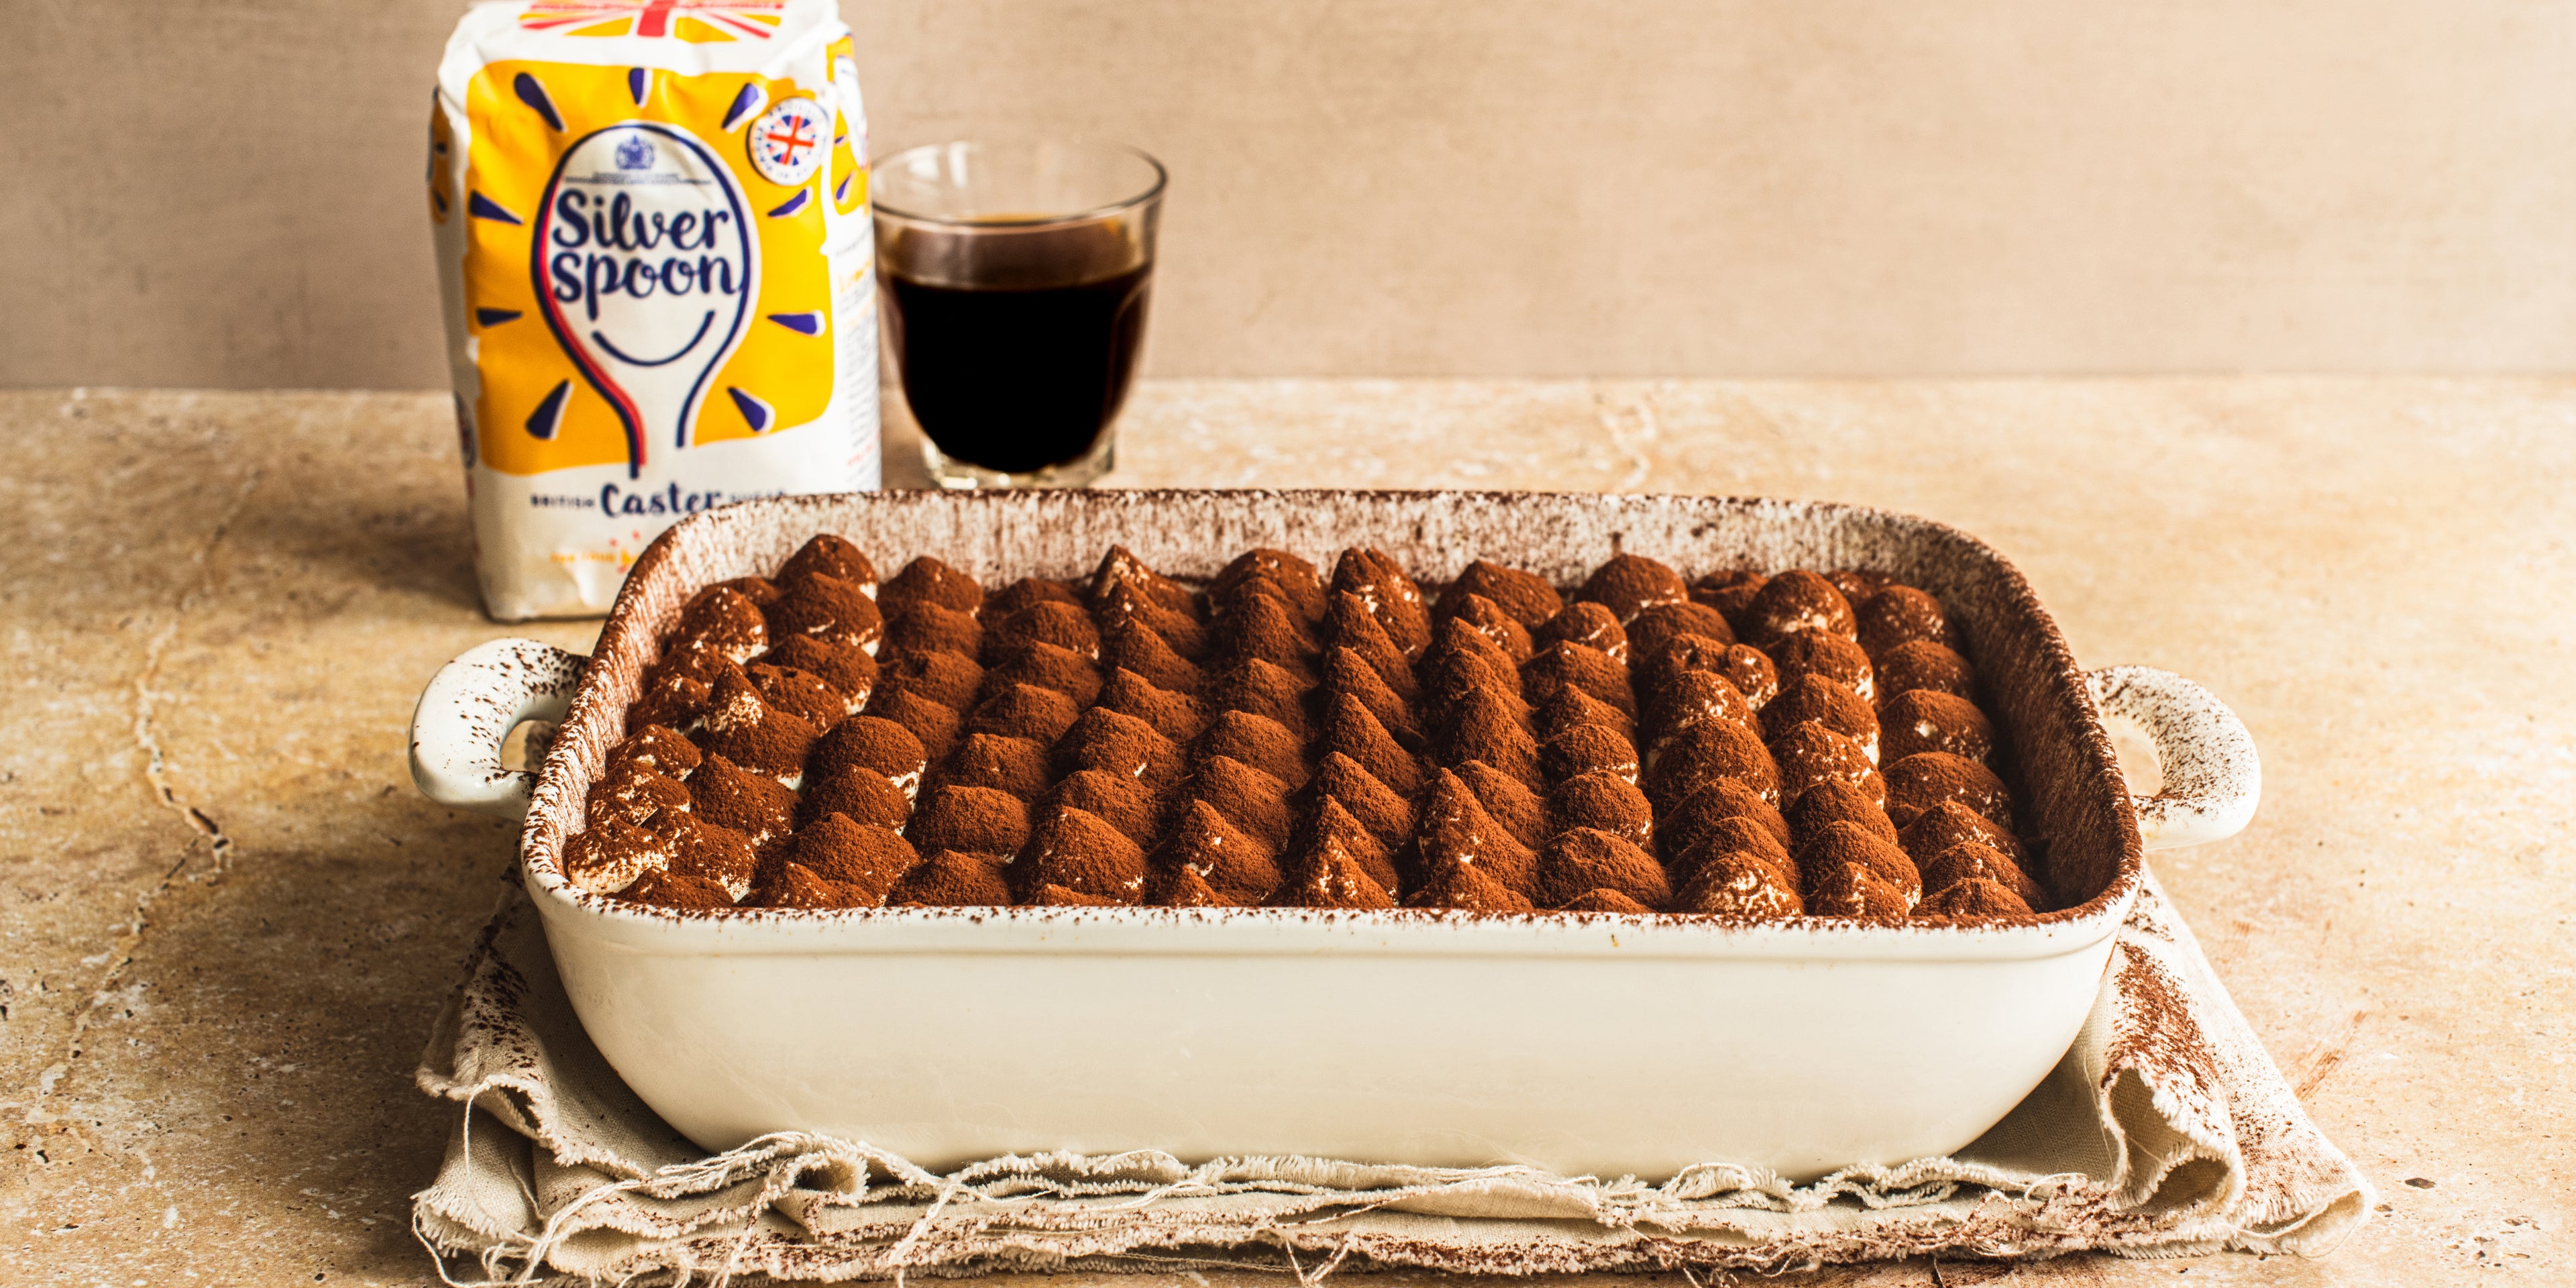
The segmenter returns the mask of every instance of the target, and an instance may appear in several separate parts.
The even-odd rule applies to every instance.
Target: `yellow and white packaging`
[[[751,497],[878,487],[876,299],[863,118],[852,37],[831,0],[506,0],[474,5],[460,21],[441,62],[430,129],[429,195],[481,586],[489,613],[502,620],[604,613],[636,556],[665,528],[688,513]]]

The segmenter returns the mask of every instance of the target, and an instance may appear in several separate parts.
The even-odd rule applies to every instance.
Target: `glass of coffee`
[[[925,433],[924,456],[932,476],[945,488],[1082,486],[1114,467],[1113,423],[1129,391],[1144,333],[1165,169],[1153,157],[1129,147],[1077,141],[955,141],[913,148],[874,162],[871,183],[887,340],[911,414]]]

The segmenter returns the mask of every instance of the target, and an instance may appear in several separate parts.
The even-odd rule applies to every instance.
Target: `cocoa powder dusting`
[[[1464,569],[1458,579],[1444,589],[1432,614],[1435,619],[1451,616],[1457,603],[1468,595],[1481,595],[1495,603],[1525,627],[1535,628],[1563,609],[1563,601],[1556,589],[1535,575],[1479,559]]]
[[[682,910],[709,910],[734,906],[734,898],[723,887],[701,877],[665,871],[648,872],[622,891],[619,897],[635,902]]]
[[[1752,634],[1751,603],[1768,580],[1762,574],[1744,570],[1732,570],[1708,574],[1692,587],[1691,600],[1716,609],[1727,618],[1737,638]]]
[[[900,829],[911,816],[911,800],[882,774],[870,769],[849,764],[829,773],[809,774],[798,807],[798,834],[837,814],[857,823]]]
[[[1895,646],[1875,657],[1878,697],[1883,702],[1910,691],[1930,690],[1972,699],[1976,682],[1975,669],[1959,652],[1935,642],[1917,640]]]
[[[1654,910],[1615,890],[1596,889],[1560,905],[1555,911],[1570,913],[1605,913],[1627,915],[1650,915]]]
[[[1158,796],[1133,778],[1086,767],[1064,776],[1036,806],[1041,815],[1053,809],[1069,808],[1081,810],[1099,818],[1142,847],[1151,847],[1159,836],[1163,804]]]
[[[1223,896],[1196,870],[1186,865],[1169,867],[1156,867],[1149,870],[1144,890],[1144,903],[1154,906],[1184,908],[1210,908],[1238,906],[1236,902]]]
[[[1869,655],[1858,645],[1840,636],[1820,631],[1803,631],[1788,636],[1774,643],[1765,654],[1774,666],[1782,686],[1789,685],[1801,676],[1816,675],[1836,683],[1867,700],[1875,697],[1875,671]]]
[[[883,626],[883,636],[879,651],[900,654],[951,652],[972,661],[981,650],[982,628],[971,613],[924,601],[892,609]]]
[[[1344,694],[1329,705],[1316,744],[1320,754],[1342,756],[1352,761],[1397,794],[1409,796],[1421,789],[1421,766],[1412,753],[1405,751],[1367,708],[1355,698]]]
[[[1436,772],[1421,802],[1417,846],[1422,867],[1434,873],[1449,865],[1465,864],[1481,868],[1505,886],[1525,896],[1535,888],[1536,852],[1518,834],[1498,819],[1460,777],[1445,770]],[[1529,829],[1534,836],[1542,827],[1535,821]]]
[[[935,777],[944,786],[997,789],[1024,801],[1034,800],[1045,792],[1053,781],[1045,745],[1029,739],[983,734],[969,734],[941,764]]]
[[[982,700],[963,725],[965,732],[992,734],[1052,744],[1072,726],[1082,710],[1068,696],[1054,690],[1016,682]]]
[[[1417,680],[1410,661],[1421,653],[1407,651],[1389,635],[1357,596],[1345,593],[1335,595],[1326,625],[1329,638],[1338,646],[1356,652],[1398,696],[1411,703],[1418,695]]]
[[[985,669],[963,651],[901,652],[881,668],[878,682],[881,692],[905,691],[960,712],[972,707],[983,686]]]
[[[1775,742],[1802,723],[1814,722],[1853,742],[1873,766],[1879,763],[1878,749],[1880,729],[1876,713],[1867,702],[1844,686],[1822,676],[1809,674],[1791,681],[1773,701],[1761,709],[1760,718],[1767,737]]]
[[[1069,605],[1081,611],[1085,606],[1085,598],[1068,583],[1045,578],[1023,577],[996,591],[989,592],[979,613],[980,619],[991,622],[1000,622],[1025,609],[1047,603]]]
[[[931,853],[901,879],[887,895],[886,906],[1003,906],[1012,903],[1001,860],[988,854],[939,849]]]
[[[1410,748],[1421,746],[1422,731],[1409,705],[1356,650],[1338,644],[1328,648],[1321,659],[1321,689],[1328,693],[1348,696],[1361,703],[1398,742]]]
[[[1898,892],[1909,908],[1923,894],[1923,882],[1918,870],[1901,849],[1864,826],[1849,822],[1834,822],[1803,838],[1795,858],[1810,887],[1846,867],[1860,867]]]
[[[1396,649],[1408,658],[1419,656],[1430,640],[1430,617],[1417,584],[1389,557],[1375,549],[1357,548],[1345,550],[1338,560],[1330,589],[1336,595],[1350,594],[1362,604]]]
[[[710,753],[692,776],[688,791],[690,811],[706,822],[744,833],[756,845],[791,832],[798,797],[774,778],[744,770],[719,753]]]
[[[1598,831],[1620,837],[1643,849],[1652,842],[1653,812],[1644,794],[1629,781],[1611,772],[1595,772],[1570,779],[1556,785],[1549,795],[1549,820],[1552,833],[1577,829]]]
[[[827,730],[848,714],[848,707],[841,695],[812,673],[756,662],[743,668],[748,680],[771,706],[807,721],[820,730]]]
[[[2045,890],[2015,861],[1993,847],[1969,840],[1954,845],[1918,865],[1924,887],[1935,897],[1957,883],[1974,880],[1990,882],[2012,892],[2027,910],[2047,907]]]
[[[1193,746],[1196,757],[1202,761],[1217,758],[1229,758],[1261,772],[1292,789],[1304,784],[1309,775],[1302,753],[1302,743],[1276,721],[1238,711],[1216,713]]]
[[[917,733],[893,720],[869,714],[843,720],[815,743],[806,762],[809,775],[829,776],[843,769],[857,767],[882,776],[909,798],[917,791],[931,754]]]
[[[1994,730],[1982,711],[1974,703],[1951,694],[1919,689],[1899,695],[1881,710],[1883,761],[1892,762],[1921,752],[1938,751],[1981,762],[1989,760],[1994,748]]]
[[[1688,585],[1670,566],[1638,555],[1621,552],[1595,569],[1578,593],[1579,600],[1604,604],[1625,624],[1632,624],[1644,611],[1662,605],[1687,603]]]
[[[1198,760],[1190,776],[1175,793],[1178,800],[1204,802],[1274,852],[1285,847],[1293,827],[1286,783],[1229,756],[1215,755]]]
[[[881,693],[868,706],[869,715],[900,727],[912,736],[927,762],[942,759],[952,751],[961,736],[962,720],[957,710],[932,699],[901,689]],[[856,722],[844,721],[844,727]]]
[[[725,891],[729,901],[738,902],[750,889],[759,863],[754,839],[737,830],[701,820],[693,812],[656,817],[653,830],[671,842],[671,854],[665,874],[692,876],[707,880]]]
[[[1013,684],[1028,684],[1064,693],[1079,706],[1091,706],[1103,686],[1103,677],[1095,661],[1071,650],[1040,641],[1026,641],[1015,646],[1006,658],[985,672],[983,691],[987,695]]]
[[[1050,883],[1041,886],[1022,902],[1025,906],[1044,907],[1104,907],[1123,906],[1136,901],[1125,900],[1110,896],[1096,895]]]
[[[1022,575],[993,593],[937,558],[917,557],[881,585],[865,551],[828,533],[802,546],[774,575],[711,584],[683,606],[584,805],[588,827],[564,844],[566,878],[584,891],[671,907],[1084,906],[1391,908],[1486,914],[1666,912],[1747,922],[1811,916],[1962,923],[2028,916],[2049,904],[2014,835],[1995,731],[1941,602],[1873,571],[1718,572],[1691,585],[1673,567],[1627,552],[1595,568],[1571,603],[1539,576],[1479,559],[1433,597],[1380,550],[1341,550],[1328,587],[1312,563],[1281,549],[1245,551],[1198,593],[1117,547],[1074,583]]]
[[[1314,622],[1323,617],[1325,596],[1321,577],[1313,564],[1289,552],[1270,548],[1255,548],[1234,559],[1209,586],[1210,603],[1230,605],[1248,590],[1266,589],[1290,603],[1301,621]]]
[[[949,850],[996,856],[1014,855],[1025,844],[1031,828],[1027,803],[1007,792],[981,787],[940,787],[928,792],[905,830],[906,837],[920,853]]]
[[[1899,834],[1881,807],[1862,789],[1849,783],[1829,782],[1816,785],[1802,792],[1785,814],[1796,836],[1811,835],[1834,823],[1847,822],[1859,825],[1891,846],[1899,846]]]
[[[691,793],[678,781],[639,763],[595,783],[585,803],[585,822],[592,827],[611,817],[637,826],[647,825],[660,811],[687,812],[691,807]]]
[[[1195,597],[1185,586],[1159,573],[1123,546],[1112,546],[1095,570],[1090,583],[1090,596],[1096,608],[1115,601],[1130,605],[1119,612],[1132,611],[1134,605],[1149,605],[1184,618],[1196,615]]]
[[[1269,719],[1289,731],[1290,736],[1303,743],[1309,735],[1305,696],[1315,684],[1305,673],[1296,673],[1256,656],[1238,662],[1214,677],[1198,695],[1214,711],[1239,711]]]
[[[1750,732],[1729,722],[1708,722],[1684,729],[1653,747],[1649,754],[1645,782],[1649,796],[1669,808],[1707,784],[1722,779],[1732,779],[1754,790],[1766,801],[1778,801],[1782,792],[1782,766],[1775,766],[1772,753]]]
[[[637,767],[652,769],[673,779],[684,781],[702,760],[702,754],[695,744],[675,730],[666,726],[646,724],[639,727],[630,725],[631,732],[607,755],[603,775],[603,782]]]
[[[1536,741],[1528,729],[1518,703],[1496,685],[1465,693],[1452,704],[1447,725],[1432,738],[1436,759],[1453,767],[1473,760],[1534,789],[1544,781],[1539,768]]]
[[[628,888],[647,873],[667,869],[674,856],[674,843],[619,818],[606,816],[565,841],[562,862],[565,878],[577,887],[595,894],[615,894]]]
[[[718,657],[739,663],[757,655],[768,646],[770,632],[762,607],[730,587],[718,585],[699,592],[683,607],[678,622],[664,650],[665,660],[692,654]]]
[[[1452,766],[1456,776],[1473,794],[1488,814],[1525,845],[1534,845],[1544,838],[1546,831],[1544,802],[1529,784],[1529,780],[1505,773],[1480,760],[1470,759]]]
[[[1127,904],[1142,903],[1146,869],[1145,854],[1137,844],[1101,818],[1079,809],[1067,807],[1050,811],[1037,820],[1012,874],[1034,892],[1051,885],[1096,898]]]
[[[1112,674],[1103,686],[1098,702],[1100,708],[1138,719],[1174,743],[1186,744],[1194,740],[1204,728],[1206,716],[1202,705],[1188,695],[1161,689],[1139,674],[1123,670]]]
[[[924,556],[914,559],[881,587],[879,597],[887,616],[917,606],[928,605],[971,616],[979,611],[985,597],[982,587],[971,577],[932,557]]]
[[[761,656],[761,663],[784,670],[799,671],[814,677],[840,699],[840,714],[847,715],[862,709],[877,687],[881,670],[876,660],[861,648],[831,643],[801,634],[782,641]]]
[[[1242,595],[1217,618],[1212,629],[1212,656],[1233,661],[1257,658],[1290,671],[1310,683],[1319,645],[1294,615],[1286,599],[1275,594],[1261,593]],[[1267,589],[1267,582],[1254,582],[1253,586]]]
[[[781,565],[775,580],[781,587],[818,573],[850,582],[872,598],[877,594],[880,580],[874,564],[860,548],[841,536],[826,533],[818,535],[809,540]]]
[[[649,724],[684,730],[694,726],[703,715],[711,694],[711,684],[684,674],[662,673],[646,675],[641,693],[628,712],[629,726]]]
[[[1526,896],[1502,883],[1484,869],[1474,864],[1450,862],[1434,870],[1427,881],[1403,902],[1406,907],[1507,914],[1532,912],[1534,906]]]
[[[1916,915],[1971,922],[2030,915],[2034,908],[2012,889],[1991,880],[1971,878],[1954,883],[1924,899],[1915,910]]]
[[[1339,752],[1329,752],[1322,757],[1306,791],[1319,803],[1326,798],[1335,801],[1388,847],[1400,846],[1415,834],[1417,818],[1414,804],[1355,760]]]
[[[1446,617],[1476,631],[1514,666],[1526,661],[1536,652],[1528,629],[1492,601],[1481,595],[1470,594],[1460,597]]]
[[[1767,744],[1779,777],[1779,800],[1792,804],[1800,793],[1822,782],[1846,782],[1859,788],[1884,807],[1891,790],[1861,745],[1813,720],[1797,724]]]
[[[1558,687],[1572,687],[1633,717],[1637,708],[1628,668],[1599,650],[1561,640],[1533,658],[1522,670],[1522,685],[1525,697],[1542,701]]]
[[[1319,801],[1305,841],[1290,864],[1292,879],[1301,866],[1310,867],[1319,863],[1338,863],[1343,856],[1365,873],[1374,884],[1390,894],[1397,890],[1401,880],[1390,851],[1339,802],[1329,797]]]
[[[1737,815],[1719,819],[1693,833],[1694,839],[1669,865],[1669,871],[1687,882],[1714,856],[1730,854],[1745,855],[1773,870],[1782,884],[1794,889],[1802,884],[1801,869],[1782,840],[1755,819]]]
[[[1532,630],[1534,650],[1559,641],[1575,643],[1600,650],[1614,659],[1626,662],[1632,657],[1633,642],[1614,612],[1599,603],[1579,602],[1568,606]]]
[[[1540,746],[1540,768],[1545,779],[1562,782],[1594,773],[1608,774],[1633,787],[1642,772],[1635,744],[1613,727],[1593,722],[1569,726]],[[1550,723],[1542,718],[1543,727]]]
[[[1765,645],[1801,630],[1820,630],[1849,639],[1857,637],[1856,619],[1845,596],[1823,576],[1806,570],[1793,570],[1773,576],[1754,596],[1747,610],[1752,627],[1750,642]]]
[[[2007,830],[1956,801],[1944,801],[1924,811],[1900,829],[1902,847],[1920,863],[1962,842],[1973,842],[1993,849],[2018,862],[2023,861],[2024,853],[2019,841]]]
[[[1784,856],[1792,834],[1781,813],[1755,789],[1738,780],[1722,778],[1696,788],[1677,806],[1665,812],[1659,824],[1659,838],[1665,844],[1667,856],[1677,854],[1703,837],[1721,820],[1737,817],[1748,819],[1775,838]]]
[[[1104,634],[1100,652],[1101,666],[1107,670],[1132,672],[1160,689],[1194,694],[1206,683],[1203,671],[1176,651],[1161,633],[1133,618],[1113,623]]]
[[[1329,909],[1370,910],[1394,907],[1394,900],[1385,882],[1378,880],[1348,845],[1352,837],[1365,838],[1365,833],[1353,825],[1346,831],[1320,835],[1291,863],[1287,877],[1267,902],[1278,906]]]
[[[1594,829],[1580,828],[1553,835],[1537,852],[1535,903],[1554,908],[1594,889],[1611,889],[1651,908],[1660,908],[1672,898],[1667,875],[1654,859],[1625,837]]]
[[[721,756],[746,769],[770,776],[792,786],[801,779],[805,757],[822,733],[814,723],[772,706],[740,668],[734,668],[716,681],[697,739],[705,753]]]
[[[1942,752],[1921,752],[1895,762],[1885,769],[1889,813],[1901,827],[1916,820],[1924,812],[1944,802],[1957,802],[2009,831],[2011,818],[2008,789],[1992,771],[1972,760]]]
[[[1809,915],[1843,918],[1881,924],[1901,922],[1911,910],[1903,893],[1862,866],[1847,865],[1810,884],[1803,897]]]
[[[1710,721],[1726,722],[1751,732],[1760,730],[1760,721],[1753,707],[1724,675],[1707,671],[1683,671],[1668,678],[1654,693],[1648,714],[1658,732],[1671,733]]]
[[[1262,902],[1282,881],[1275,859],[1275,848],[1241,828],[1204,800],[1185,803],[1164,840],[1154,853],[1152,866],[1167,871],[1187,868],[1226,903],[1250,906]]]
[[[1568,687],[1557,689],[1534,709],[1533,720],[1536,727],[1556,735],[1587,726],[1599,726],[1624,741],[1634,743],[1637,731],[1636,717],[1604,703],[1581,690]]]
[[[1874,657],[1908,642],[1926,641],[1955,649],[1958,645],[1942,606],[1933,596],[1911,587],[1891,586],[1860,603],[1856,611],[1859,644]]]
[[[1096,661],[1100,654],[1101,636],[1089,613],[1066,593],[1063,600],[1042,600],[999,617],[989,605],[983,620],[994,623],[986,628],[981,644],[983,660],[988,667],[1008,657],[1029,644],[1046,643]]]
[[[804,636],[873,653],[884,635],[884,623],[876,602],[860,584],[817,571],[782,586],[781,598],[764,610],[770,637],[782,639]]]
[[[1708,606],[1684,601],[1660,604],[1638,614],[1627,625],[1626,634],[1631,647],[1643,654],[1651,655],[1674,637],[1692,635],[1730,645],[1736,642],[1731,626],[1722,614]]]
[[[1673,900],[1673,911],[1748,920],[1772,920],[1804,915],[1807,909],[1797,888],[1781,871],[1756,855],[1739,851],[1710,852],[1696,866]]]
[[[1086,711],[1062,736],[1054,750],[1054,764],[1058,773],[1095,770],[1132,781],[1151,793],[1159,794],[1180,780],[1186,771],[1182,749],[1143,721],[1099,706]]]
[[[775,878],[754,892],[748,902],[758,906],[825,909],[879,906],[860,890],[821,877],[801,864],[790,862],[785,864]]]
[[[891,828],[862,824],[840,814],[831,814],[797,833],[788,852],[789,859],[825,879],[850,888],[865,906],[880,906],[893,886],[920,861],[915,848],[900,834]]]

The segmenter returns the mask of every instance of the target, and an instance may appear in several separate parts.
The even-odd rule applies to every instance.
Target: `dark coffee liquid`
[[[1079,459],[1094,449],[1128,393],[1145,327],[1151,265],[1140,265],[1114,275],[1070,285],[1027,287],[960,287],[919,282],[898,271],[886,273],[888,338],[911,412],[933,443],[948,457],[990,470],[1020,474]]]

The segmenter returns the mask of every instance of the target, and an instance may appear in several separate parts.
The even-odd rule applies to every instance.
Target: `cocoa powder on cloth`
[[[1715,1159],[1659,1183],[1564,1177],[1520,1166],[1450,1169],[1306,1158],[1233,1158],[1190,1164],[1159,1153],[1009,1156],[936,1176],[866,1143],[784,1132],[710,1158],[645,1108],[586,1039],[557,978],[534,910],[514,886],[437,1023],[416,1081],[462,1108],[438,1177],[415,1197],[414,1230],[454,1278],[556,1277],[620,1284],[755,1276],[818,1281],[1022,1270],[1153,1270],[1206,1265],[1293,1270],[1304,1280],[1350,1264],[1496,1273],[1722,1268],[1769,1271],[1906,1255],[2045,1256],[2092,1248],[2133,1256],[2193,1255],[2223,1249],[2315,1255],[2331,1250],[2365,1219],[2375,1197],[2366,1179],[2310,1121],[2150,875],[2124,927],[2095,1008],[2067,1058],[2007,1119],[1955,1156],[1848,1169],[1805,1186]]]

